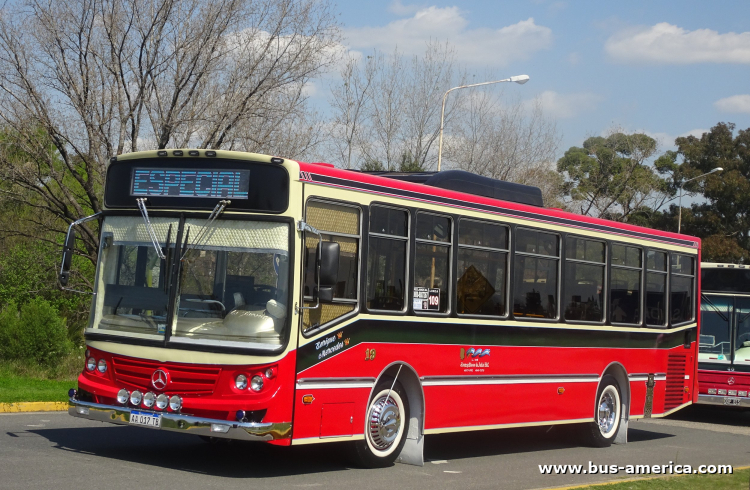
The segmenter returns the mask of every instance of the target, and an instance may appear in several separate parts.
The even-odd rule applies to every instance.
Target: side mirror
[[[58,277],[59,283],[62,289],[81,293],[94,294],[86,291],[80,291],[65,287],[68,285],[70,277],[70,271],[76,240],[75,227],[83,223],[100,217],[101,213],[97,213],[70,223],[63,247],[61,268]]]
[[[69,281],[72,258],[74,252],[76,239],[75,229],[72,225],[68,231],[63,248],[61,269],[59,275],[59,281],[62,286],[67,286]]]
[[[319,268],[318,297],[321,302],[332,302],[334,293],[334,289],[338,281],[338,273],[340,253],[340,247],[339,243],[333,242],[321,242],[320,255],[318,259]]]

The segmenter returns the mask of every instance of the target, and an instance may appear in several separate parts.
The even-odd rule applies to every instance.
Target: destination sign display
[[[135,167],[132,171],[132,177],[131,196],[138,197],[158,196],[163,197],[186,198],[213,198],[248,199],[249,188],[250,170],[238,169],[217,169],[157,168]]]

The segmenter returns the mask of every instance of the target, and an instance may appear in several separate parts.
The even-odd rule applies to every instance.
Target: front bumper
[[[203,436],[252,441],[267,441],[283,439],[289,439],[291,432],[291,423],[251,422],[240,422],[196,417],[174,413],[160,412],[138,409],[139,412],[150,412],[161,416],[161,430],[175,431]],[[70,397],[68,413],[73,416],[98,421],[124,425],[129,425],[131,411],[129,407],[107,405],[81,401]]]
[[[750,398],[746,397],[715,395],[699,394],[697,404],[728,406],[750,407]]]

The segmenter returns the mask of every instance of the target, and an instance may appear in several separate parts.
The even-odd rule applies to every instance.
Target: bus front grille
[[[130,359],[132,358],[113,357],[112,362],[115,381],[124,387],[135,387],[149,391],[154,389],[151,382],[154,372],[160,368],[169,374],[169,383],[163,391],[176,394],[187,393],[201,395],[212,395],[220,373],[220,368],[170,363],[160,363],[156,361]]]

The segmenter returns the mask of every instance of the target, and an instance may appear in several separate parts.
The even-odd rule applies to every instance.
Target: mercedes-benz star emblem
[[[158,369],[152,374],[151,381],[154,388],[158,390],[162,390],[167,387],[168,379],[168,373],[162,369]]]
[[[735,381],[734,377],[730,377],[727,381],[727,382],[729,385],[733,385],[735,382]]]

